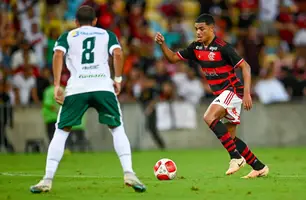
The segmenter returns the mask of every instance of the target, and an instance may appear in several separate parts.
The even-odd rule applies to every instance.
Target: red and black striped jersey
[[[196,42],[191,43],[188,47],[176,53],[183,60],[192,60],[196,62],[200,65],[203,72],[212,90],[214,95],[220,95],[224,90],[228,90],[232,91],[236,94],[241,97],[243,96],[243,84],[237,76],[236,77],[235,68],[237,67],[244,61],[235,51],[230,45],[221,39],[215,37],[209,46],[205,47],[202,43]]]

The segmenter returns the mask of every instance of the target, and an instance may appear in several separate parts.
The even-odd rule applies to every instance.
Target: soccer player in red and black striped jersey
[[[236,136],[236,128],[240,121],[240,117],[241,105],[243,104],[244,109],[249,110],[252,108],[252,101],[250,93],[251,79],[250,67],[248,63],[236,53],[230,44],[215,36],[214,31],[215,24],[214,19],[211,15],[203,14],[196,19],[195,28],[197,37],[195,41],[191,43],[188,47],[175,53],[169,49],[165,43],[163,35],[159,33],[156,34],[155,40],[160,46],[164,55],[170,63],[174,63],[183,60],[193,60],[199,64],[213,92],[217,97],[211,104],[203,116],[204,120],[221,142],[229,154],[231,159],[229,168],[226,172],[227,176],[236,172],[247,163],[254,169],[247,175],[243,178],[253,178],[267,175],[270,169],[255,156],[244,142]],[[244,85],[239,79],[234,72],[238,66],[243,70]]]

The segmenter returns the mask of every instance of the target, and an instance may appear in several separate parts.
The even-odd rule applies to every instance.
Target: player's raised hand
[[[243,100],[243,105],[245,110],[251,110],[252,106],[252,99],[250,94],[246,95],[244,95]]]
[[[155,34],[155,39],[156,43],[158,43],[160,45],[164,43],[165,39],[163,35],[159,32],[157,32],[156,36]]]
[[[115,81],[114,80],[114,84],[115,94],[118,95],[119,95],[121,91],[121,83],[119,83]]]
[[[59,86],[55,86],[54,91],[54,97],[57,103],[60,103],[58,104],[62,105],[64,101],[64,93],[63,89]]]

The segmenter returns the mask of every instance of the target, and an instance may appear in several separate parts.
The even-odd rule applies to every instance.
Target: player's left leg
[[[142,192],[146,191],[146,187],[136,176],[134,171],[132,167],[132,159],[130,143],[128,138],[126,134],[122,119],[122,115],[119,103],[115,95],[110,92],[103,91],[97,92],[92,93],[92,106],[98,110],[99,116],[99,123],[105,124],[109,127],[113,137],[113,142],[114,148],[118,156],[123,170],[124,176],[124,183],[129,186],[133,187],[136,192]]]
[[[253,169],[249,174],[243,177],[244,178],[251,178],[260,177],[268,175],[269,171],[269,170],[268,166],[262,163],[249,148],[245,142],[236,136],[236,134],[237,124],[233,124],[229,122],[227,123],[225,123],[225,124],[233,139],[235,141],[236,147],[240,154],[244,157],[246,161]]]
[[[220,120],[221,119],[226,115],[226,110],[228,106],[228,105],[233,97],[233,93],[231,91],[227,90],[226,90],[217,97],[211,104],[207,110],[204,115],[204,120],[210,128],[213,131],[229,154],[231,159],[228,170],[226,171],[226,175],[230,175],[233,174],[239,170],[246,164],[244,159],[236,148],[236,146],[228,131],[226,127]]]
[[[65,144],[71,130],[71,127],[77,125],[81,124],[81,120],[83,115],[88,108],[87,99],[87,94],[77,94],[79,95],[74,95],[66,97],[62,106],[58,114],[58,120],[57,120],[55,132],[51,141],[48,149],[46,165],[45,174],[42,180],[38,184],[31,186],[30,191],[33,193],[49,192],[52,187],[52,181],[54,177],[57,170],[59,164],[64,154]]]

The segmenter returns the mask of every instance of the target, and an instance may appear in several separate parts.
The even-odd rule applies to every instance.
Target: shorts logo
[[[208,56],[209,60],[214,61],[215,59],[215,55],[217,55],[213,52],[210,52]]]
[[[232,112],[234,115],[239,116],[236,110],[236,108],[234,108],[233,107]]]

